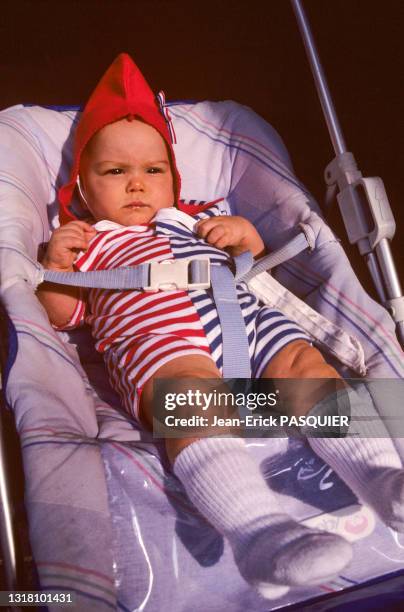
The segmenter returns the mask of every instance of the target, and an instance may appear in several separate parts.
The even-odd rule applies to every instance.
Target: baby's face
[[[164,140],[157,131],[149,125],[137,120],[129,121],[124,119],[104,127],[95,134],[83,152],[80,167],[80,179],[87,202],[87,206],[95,220],[107,219],[125,226],[149,223],[159,209],[173,206],[174,198],[173,179],[168,152]]]

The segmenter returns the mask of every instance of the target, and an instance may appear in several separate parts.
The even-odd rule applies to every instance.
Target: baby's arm
[[[220,216],[201,220],[197,223],[195,228],[198,235],[204,239],[209,244],[221,249],[227,249],[232,256],[236,256],[248,250],[251,251],[254,257],[262,257],[265,253],[265,246],[260,236],[252,224],[245,218],[238,216]]]
[[[97,231],[84,221],[74,221],[55,230],[48,245],[46,253],[41,262],[44,268],[61,272],[74,272],[73,264],[80,250],[86,250],[89,242]],[[67,287],[50,283],[44,283],[38,287],[37,296],[44,307],[52,324],[58,327],[63,327],[70,319],[77,305],[79,297],[79,288],[73,287]]]

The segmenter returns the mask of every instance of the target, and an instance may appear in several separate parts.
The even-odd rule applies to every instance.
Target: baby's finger
[[[230,242],[228,236],[225,236],[216,241],[217,242],[213,245],[217,248],[220,249],[224,249],[228,246],[230,246]]]
[[[227,233],[225,227],[222,225],[217,225],[211,229],[205,237],[205,240],[210,244],[216,246],[218,240],[222,239],[226,234]]]
[[[220,223],[220,218],[218,217],[214,217],[216,218],[212,218],[204,219],[198,222],[195,226],[195,231],[200,237],[205,238],[210,230],[218,224]]]
[[[65,253],[71,251],[83,250],[87,250],[89,244],[83,238],[73,237],[68,239],[70,240],[61,241],[56,245],[52,245],[48,248],[48,252],[56,255],[59,253]]]
[[[80,228],[86,232],[93,234],[97,233],[96,232],[95,228],[91,225],[88,223],[84,221],[76,220],[78,221],[73,221],[65,226],[63,227],[70,228],[75,227]]]
[[[56,233],[52,236],[51,241],[53,243],[61,243],[65,244],[71,240],[78,239],[84,240],[87,244],[91,240],[92,236],[81,228],[77,227],[72,227],[57,234]]]
[[[77,227],[71,226],[73,227],[68,228],[64,231],[59,233],[55,239],[59,241],[63,241],[64,242],[74,238],[79,238],[85,241],[86,244],[88,244],[94,234],[87,231],[81,227]]]
[[[72,250],[81,250],[86,251],[88,248],[88,242],[89,241],[84,238],[76,238],[78,239],[72,241],[68,247]]]

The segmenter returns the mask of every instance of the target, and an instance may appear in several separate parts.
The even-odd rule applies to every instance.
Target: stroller
[[[338,579],[322,586],[293,590],[272,604],[262,600],[239,576],[228,545],[188,502],[179,482],[170,473],[159,441],[140,429],[123,410],[108,383],[103,362],[95,352],[88,328],[55,333],[35,295],[38,250],[58,223],[57,187],[66,181],[77,109],[64,110],[17,106],[0,113],[1,148],[0,265],[2,303],[6,312],[2,334],[8,348],[2,368],[4,398],[14,416],[21,446],[25,477],[25,496],[32,550],[40,589],[49,593],[68,591],[74,595],[74,610],[198,610],[265,611],[323,596],[404,568],[404,555],[398,535],[389,531],[299,439],[250,439],[248,445],[286,510],[307,524],[337,531],[356,543],[354,562]],[[233,214],[245,216],[256,226],[270,251],[276,251],[293,237],[300,222],[311,228],[312,247],[278,266],[272,273],[280,288],[272,305],[287,308],[288,304],[333,365],[346,377],[404,378],[404,361],[389,314],[363,291],[337,238],[323,220],[317,204],[294,174],[288,152],[275,130],[249,109],[232,102],[165,103],[177,139],[175,154],[183,181],[182,198],[189,203],[225,198]],[[57,599],[46,603],[50,610],[59,608]],[[381,412],[380,396],[372,399]]]

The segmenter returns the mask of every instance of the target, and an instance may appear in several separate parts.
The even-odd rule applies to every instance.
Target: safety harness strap
[[[147,291],[168,290],[177,289],[190,290],[210,287],[210,263],[208,258],[201,257],[193,259],[188,258],[158,262],[145,263],[130,267],[122,267],[110,270],[79,272],[58,272],[51,270],[44,270],[42,282],[45,281],[60,284],[92,288],[112,289],[118,290],[137,289]]]
[[[250,378],[251,371],[248,339],[243,315],[238,299],[236,282],[247,282],[257,275],[290,259],[311,245],[307,230],[302,226],[304,231],[293,239],[287,245],[254,263],[253,255],[248,251],[234,258],[235,270],[234,275],[227,265],[211,263],[208,258],[177,259],[146,263],[131,267],[123,267],[111,270],[65,273],[48,270],[43,270],[43,281],[67,285],[118,290],[137,289],[145,291],[168,290],[176,289],[181,290],[203,289],[211,287],[222,331],[223,361],[223,377],[228,378]]]
[[[251,372],[248,340],[245,323],[238,299],[236,286],[234,277],[231,271],[227,266],[219,265],[212,265],[211,270],[212,291],[221,327],[222,335],[223,357],[223,378],[251,378]]]
[[[314,249],[315,239],[313,231],[308,225],[302,223],[300,226],[304,230],[287,243],[287,244],[266,256],[260,258],[240,280],[247,282],[257,275],[265,271],[267,271],[291,259],[307,248]]]
[[[116,269],[97,271],[82,272],[78,271],[73,273],[69,272],[59,272],[52,270],[44,270],[43,277],[43,281],[59,284],[89,288],[119,289],[120,290],[134,288],[141,288],[149,284],[149,264],[142,264],[135,267],[123,267]]]
[[[236,281],[240,281],[240,279],[244,277],[251,269],[254,263],[254,258],[250,250],[245,252],[233,258],[234,263],[235,267],[234,277]]]
[[[109,270],[67,273],[50,270],[43,270],[41,282],[45,281],[60,284],[90,288],[117,289],[117,290],[134,289],[153,291],[160,289],[182,289],[186,290],[210,287],[210,272],[212,268],[207,257],[198,258],[180,259],[146,263],[130,267],[125,267]],[[313,243],[309,232],[311,228],[305,224],[301,224],[303,231],[281,248],[262,258],[253,265],[252,254],[248,251],[234,258],[236,270],[233,280],[247,282],[257,275],[264,271],[269,270],[294,257],[306,248],[313,248]]]

